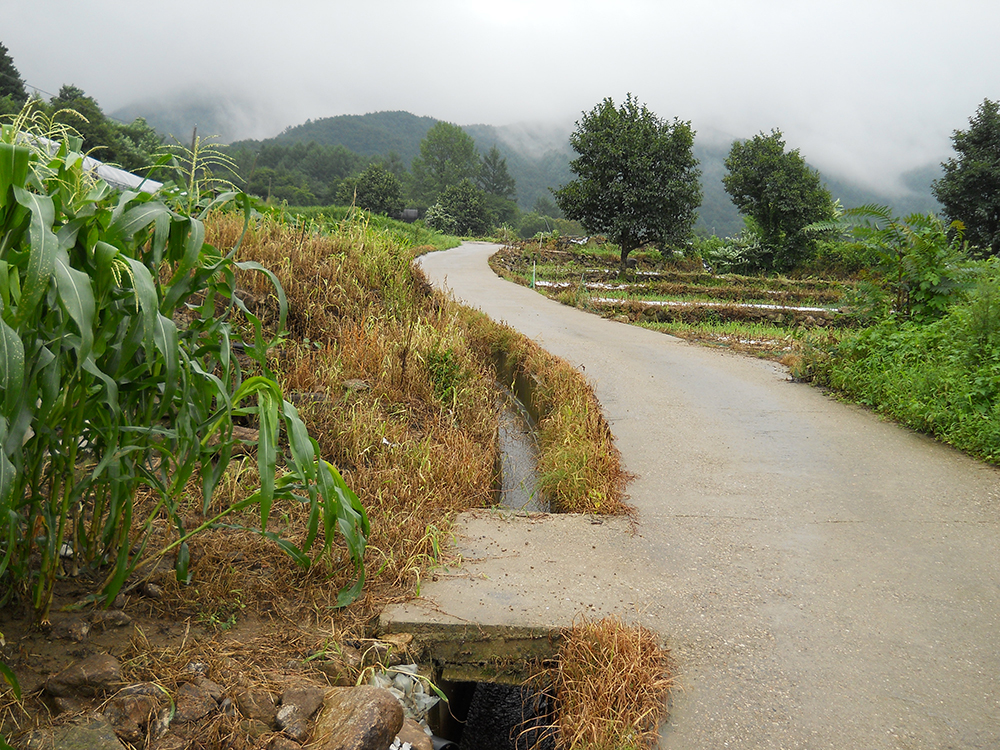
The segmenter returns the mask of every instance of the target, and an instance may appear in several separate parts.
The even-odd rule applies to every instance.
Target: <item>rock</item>
[[[217,703],[209,690],[192,683],[184,683],[178,688],[175,700],[176,704],[176,711],[173,721],[179,723],[188,723],[200,720],[217,709]]]
[[[199,677],[192,681],[195,686],[205,691],[218,703],[222,701],[224,696],[224,689],[220,685],[205,677]]]
[[[301,745],[286,737],[276,736],[268,745],[268,750],[301,750]]]
[[[53,703],[56,714],[65,714],[63,713],[76,714],[83,713],[86,707],[85,702],[81,699],[74,696],[61,696],[54,698]]]
[[[110,724],[102,721],[96,721],[85,724],[61,726],[53,731],[53,750],[124,750],[123,746],[116,736]]]
[[[239,733],[250,740],[254,741],[271,732],[271,727],[268,723],[253,719],[245,719],[238,723]]]
[[[108,654],[95,654],[71,665],[47,680],[45,690],[54,697],[94,696],[106,690],[120,680],[120,663],[116,658]]]
[[[51,637],[62,640],[69,640],[78,643],[83,642],[89,635],[91,628],[91,624],[81,617],[74,616],[59,619],[53,622],[51,632]]]
[[[277,709],[276,720],[277,725],[287,737],[300,742],[305,741],[309,735],[309,720],[322,704],[327,690],[317,683],[299,682],[285,688],[281,697],[281,706]]]
[[[163,598],[163,588],[157,584],[150,582],[145,582],[141,588],[140,593],[144,596],[151,599],[158,600]]]
[[[236,705],[240,712],[245,718],[257,720],[270,726],[274,724],[276,711],[276,703],[274,697],[266,690],[251,687],[238,690],[234,697]]]
[[[313,665],[326,675],[332,685],[345,687],[355,685],[358,671],[362,665],[363,659],[361,651],[347,644],[341,646],[337,653],[328,652],[326,660],[313,662]]]
[[[318,683],[298,682],[285,688],[281,697],[282,706],[295,706],[306,720],[311,718],[323,703],[327,689]]]
[[[189,750],[192,746],[192,741],[172,734],[167,734],[151,744],[147,750]]]
[[[314,730],[314,738],[308,747],[312,750],[384,750],[390,745],[403,724],[403,710],[397,699],[386,690],[367,686],[353,688],[333,688],[329,690]]]
[[[276,719],[277,725],[285,735],[294,740],[301,742],[308,738],[309,732],[308,720],[302,714],[297,706],[290,704],[279,707],[277,712]]]
[[[412,719],[406,718],[401,729],[397,732],[397,736],[401,743],[409,743],[413,750],[433,750],[433,745],[430,736],[426,734],[422,726]]]
[[[120,609],[113,609],[109,610],[99,610],[90,614],[90,622],[95,626],[106,630],[111,627],[124,627],[132,623],[132,618]]]
[[[104,717],[112,726],[118,737],[134,745],[143,744],[148,735],[150,723],[155,723],[157,715],[166,696],[161,693],[154,694],[135,692],[125,695],[123,690],[108,702],[104,709]]]

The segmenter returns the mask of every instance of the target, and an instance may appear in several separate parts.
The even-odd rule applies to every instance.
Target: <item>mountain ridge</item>
[[[473,138],[481,154],[495,145],[508,163],[508,170],[517,182],[517,202],[522,210],[530,210],[539,198],[551,198],[551,190],[574,178],[568,164],[574,155],[568,140],[573,126],[532,123],[505,125],[474,124],[461,126]],[[398,155],[407,168],[419,151],[420,142],[438,119],[398,110],[386,110],[358,115],[340,115],[315,119],[287,127],[272,138],[240,140],[240,144],[290,143],[315,141],[321,145],[340,146],[367,157]],[[898,215],[935,212],[941,210],[930,190],[931,181],[941,174],[940,165],[929,164],[900,176],[900,183],[909,191],[901,195],[864,186],[850,179],[820,170],[821,178],[833,195],[845,208],[874,203],[891,206]],[[699,139],[696,133],[694,152],[701,165],[704,199],[699,211],[698,230],[707,234],[732,235],[739,231],[744,222],[722,186],[723,164],[730,148],[718,134]],[[193,114],[208,122],[201,132],[212,132],[212,110],[202,102],[197,102]],[[221,122],[229,121],[237,104],[228,100],[216,112]],[[160,130],[156,112],[151,110],[145,115],[135,107],[126,112],[132,116],[145,116],[150,125]],[[183,121],[183,113],[173,109],[171,122],[175,128]]]

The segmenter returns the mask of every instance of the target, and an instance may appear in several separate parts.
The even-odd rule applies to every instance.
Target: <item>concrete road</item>
[[[595,388],[629,470],[637,475],[629,496],[640,515],[637,535],[612,522],[595,530],[604,540],[562,537],[575,550],[559,560],[556,542],[543,544],[550,566],[543,579],[508,596],[511,613],[522,599],[543,618],[550,605],[535,606],[531,597],[536,587],[572,607],[619,613],[650,625],[667,639],[676,660],[681,687],[661,739],[661,748],[1000,748],[1000,472],[790,379],[779,365],[709,349],[574,310],[493,276],[486,263],[496,246],[470,242],[455,250],[427,255],[420,262],[432,281],[466,303],[504,321],[582,370]],[[503,580],[506,550],[492,537],[505,524],[487,522],[463,542],[470,548],[496,546],[492,578]],[[495,596],[472,594],[482,610]]]

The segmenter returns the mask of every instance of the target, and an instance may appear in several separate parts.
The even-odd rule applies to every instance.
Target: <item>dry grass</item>
[[[487,358],[500,363],[506,379],[523,378],[530,386],[530,407],[538,417],[540,487],[555,511],[615,515],[631,515],[634,511],[625,501],[624,489],[631,477],[622,467],[620,455],[594,392],[580,372],[563,360],[550,354],[529,339],[503,324],[494,323],[482,313],[466,309],[463,316],[470,343]]]
[[[558,666],[546,676],[552,686],[556,719],[554,725],[556,747],[561,750],[639,750],[657,746],[659,726],[667,715],[667,699],[672,683],[667,652],[659,646],[652,632],[639,626],[629,626],[616,616],[597,620],[580,619],[568,632],[560,650]]]
[[[287,396],[298,401],[300,414],[328,460],[337,465],[366,508],[372,527],[366,558],[368,577],[362,600],[351,609],[354,616],[365,622],[390,601],[413,595],[426,571],[439,562],[442,538],[459,512],[493,503],[497,420],[492,373],[467,347],[455,307],[434,299],[425,280],[411,268],[412,253],[363,225],[347,225],[340,235],[324,235],[269,222],[252,225],[239,252],[241,260],[256,260],[276,273],[288,297],[288,339],[273,364]],[[306,574],[294,573],[298,602],[321,610],[329,606],[349,567],[335,557]],[[439,397],[427,360],[429,352],[452,351],[457,365],[447,403]],[[221,247],[233,246],[243,226],[237,217],[219,216],[210,225],[209,241]],[[261,275],[249,273],[239,281],[260,308],[276,310],[276,302],[263,299],[268,289]],[[276,520],[294,541],[295,528],[304,529],[299,508],[275,509]]]

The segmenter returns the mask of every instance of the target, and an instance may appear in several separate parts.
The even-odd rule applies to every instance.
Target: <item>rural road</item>
[[[580,542],[582,561],[571,576],[621,575],[592,593],[611,600],[606,608],[653,627],[666,639],[675,657],[680,685],[659,747],[685,750],[733,748],[1000,748],[1000,472],[852,406],[838,403],[808,385],[792,383],[777,364],[694,346],[674,338],[589,315],[495,277],[486,264],[496,245],[468,243],[453,250],[426,255],[420,262],[431,281],[464,302],[512,326],[582,370],[595,389],[629,470],[638,476],[629,489],[631,503],[638,509],[638,533],[600,545]],[[594,533],[624,534],[613,524]]]

